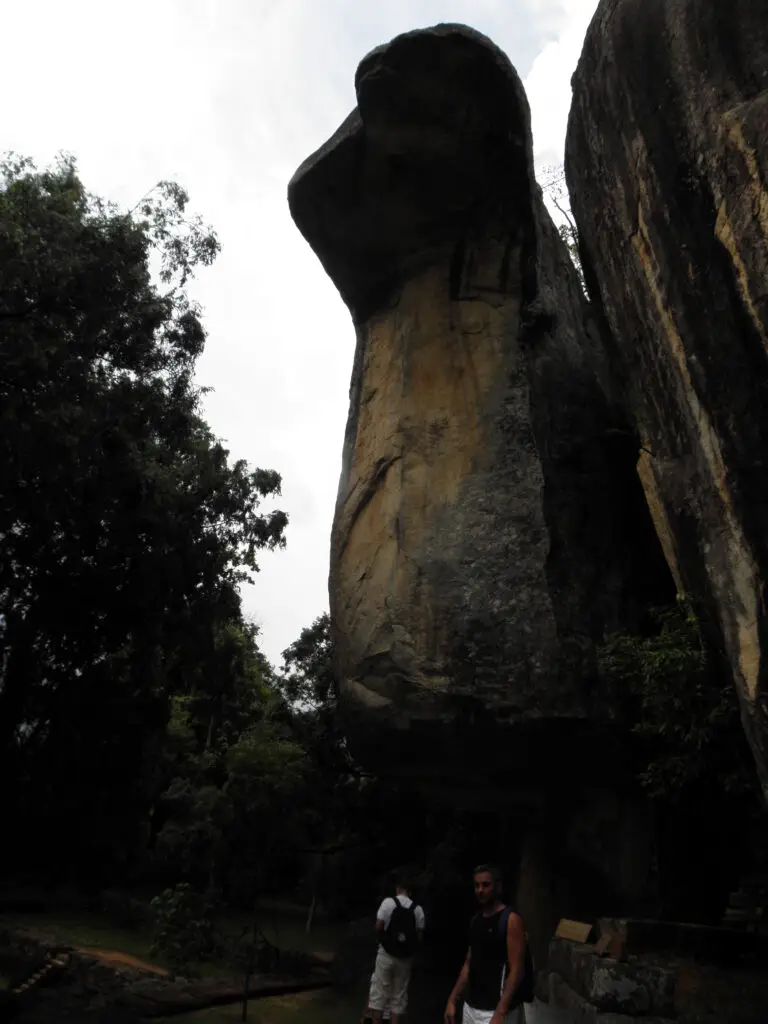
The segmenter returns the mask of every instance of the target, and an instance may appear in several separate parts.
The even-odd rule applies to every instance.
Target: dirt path
[[[125,953],[117,951],[91,947],[76,947],[76,952],[98,959],[112,966],[126,966],[133,969],[150,973],[163,977],[169,976],[167,970]]]

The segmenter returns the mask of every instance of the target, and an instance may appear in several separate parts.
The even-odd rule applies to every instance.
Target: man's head
[[[481,864],[473,870],[474,890],[476,898],[481,907],[491,905],[497,901],[501,892],[502,878],[501,871],[495,865]]]
[[[396,891],[410,896],[413,889],[413,871],[409,868],[397,870],[394,874],[394,883]]]

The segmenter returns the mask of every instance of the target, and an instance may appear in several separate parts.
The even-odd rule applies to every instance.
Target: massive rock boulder
[[[566,150],[566,169],[588,283],[603,315],[615,367],[627,383],[628,399],[639,424],[644,450],[642,477],[672,566],[685,587],[701,601],[707,623],[724,655],[741,698],[744,722],[768,799],[768,672],[765,595],[768,566],[768,14],[764,0],[653,0],[602,0],[590,26],[576,74]]]
[[[617,701],[597,682],[594,646],[605,630],[624,624],[648,597],[658,597],[668,577],[634,470],[638,445],[617,412],[600,347],[589,327],[579,282],[533,178],[529,109],[519,78],[503,53],[478,32],[445,24],[399,37],[365,57],[356,74],[357,107],[332,137],[299,168],[289,186],[290,211],[352,312],[357,337],[339,493],[332,535],[330,594],[342,705],[352,746],[362,761],[377,770],[410,772],[420,779],[514,773],[517,792],[562,777],[562,758],[570,759],[569,782],[605,763],[606,747],[588,741],[614,725]]]

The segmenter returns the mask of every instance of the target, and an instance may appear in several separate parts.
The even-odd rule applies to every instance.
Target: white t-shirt
[[[377,920],[382,922],[386,930],[396,906],[395,899],[391,897],[387,897],[383,901],[380,906],[377,913]],[[425,926],[425,918],[423,910],[420,906],[417,906],[414,913],[415,921],[417,930],[423,930]],[[403,907],[407,908],[412,906],[412,901],[409,897],[399,894],[398,899]]]

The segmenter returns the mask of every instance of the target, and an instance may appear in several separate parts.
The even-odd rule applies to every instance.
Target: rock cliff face
[[[402,770],[421,778],[516,771],[517,789],[542,782],[573,751],[574,772],[589,770],[588,738],[615,721],[616,702],[596,681],[594,646],[604,629],[624,624],[649,595],[658,598],[669,579],[634,470],[638,445],[617,412],[600,347],[589,327],[579,283],[533,180],[529,110],[519,78],[505,56],[488,39],[464,27],[447,25],[403,35],[365,57],[356,74],[358,106],[329,141],[298,169],[288,189],[292,215],[349,306],[358,333],[343,461],[332,539],[330,594],[342,703],[352,744],[361,760],[375,769]]]
[[[768,677],[765,590],[768,562],[768,20],[763,0],[730,0],[729,4],[690,0],[602,0],[592,22],[576,74],[566,150],[566,168],[589,287],[601,308],[615,368],[627,382],[628,398],[640,428],[644,448],[643,479],[671,563],[688,590],[702,602],[709,625],[729,664],[742,704],[744,722],[768,799]]]

